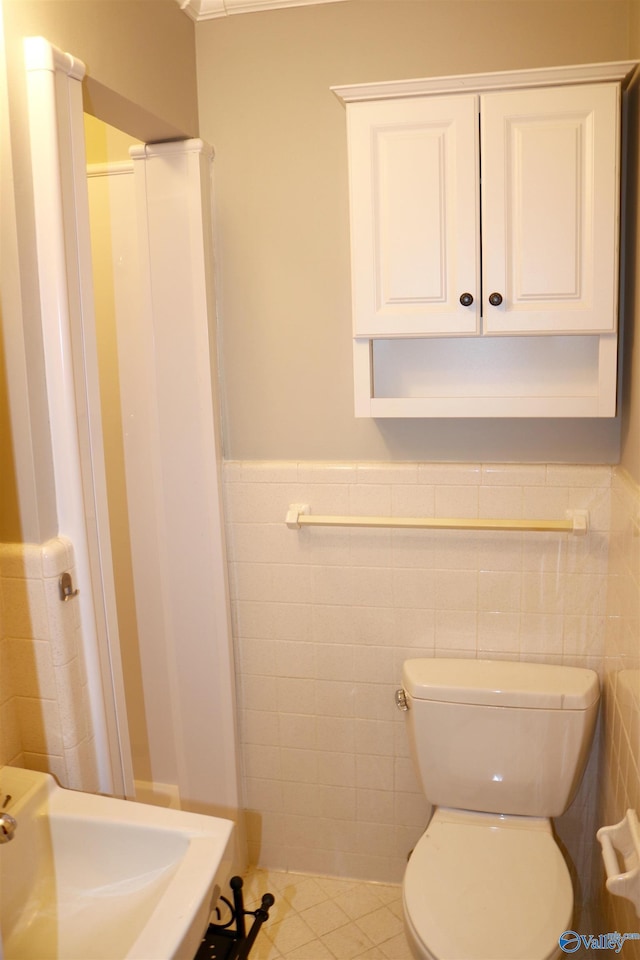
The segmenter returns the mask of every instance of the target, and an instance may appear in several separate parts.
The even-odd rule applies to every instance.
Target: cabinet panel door
[[[478,99],[474,94],[451,97],[410,99],[402,102],[366,102],[349,105],[349,139],[354,335],[360,337],[455,334],[479,332],[480,300],[478,241]],[[459,299],[466,292],[474,301],[464,306]]]
[[[484,332],[496,334],[613,332],[616,328],[618,224],[619,90],[616,84],[600,84],[485,94],[481,99],[483,276],[483,306]],[[488,299],[493,292],[502,295],[502,303],[493,306]]]

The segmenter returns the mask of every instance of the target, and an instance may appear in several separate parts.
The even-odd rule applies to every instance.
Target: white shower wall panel
[[[136,781],[151,784],[151,793],[177,787],[183,808],[235,817],[238,805],[233,669],[224,534],[220,488],[220,441],[217,414],[217,367],[212,264],[211,149],[199,140],[131,147],[131,164],[107,165],[89,180],[93,200],[103,193],[101,207],[93,218],[94,274],[107,274],[99,303],[101,396],[105,445],[110,444],[107,466],[111,534],[114,545],[119,628]]]
[[[611,472],[607,466],[481,464],[252,462],[225,463],[225,500],[240,708],[243,778],[252,860],[266,866],[396,882],[402,876],[407,854],[424,828],[429,812],[411,768],[403,720],[393,704],[405,657],[426,656],[509,658],[590,666],[601,672],[604,651]],[[324,528],[288,529],[284,521],[289,503],[307,503],[314,514],[547,518],[564,518],[567,508],[588,509],[591,526],[586,538],[563,534]],[[590,885],[592,842],[594,759],[579,797],[558,826],[584,884]]]

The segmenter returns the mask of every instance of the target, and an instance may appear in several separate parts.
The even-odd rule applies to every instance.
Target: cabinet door
[[[613,84],[588,85],[487,94],[481,97],[483,311],[484,332],[500,334],[537,333],[602,333],[616,331],[618,271],[619,87]],[[496,293],[503,301],[495,306],[490,301]]]
[[[480,308],[478,150],[478,97],[469,93],[457,96],[354,103],[348,109],[352,251],[354,337],[472,334],[479,332]]]

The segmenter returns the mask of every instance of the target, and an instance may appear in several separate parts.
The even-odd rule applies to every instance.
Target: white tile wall
[[[588,665],[602,673],[606,627],[606,592],[611,474],[609,467],[479,464],[227,462],[224,475],[228,549],[237,663],[243,775],[252,860],[266,867],[394,882],[401,878],[407,855],[424,827],[428,811],[409,761],[403,718],[392,701],[407,656],[500,657]],[[289,503],[308,503],[315,514],[562,517],[569,506],[589,509],[592,527],[587,538],[551,534],[313,528],[290,530],[283,523]],[[557,824],[587,898],[590,894],[593,854],[595,756],[584,787],[571,810]]]
[[[593,840],[598,823],[615,822],[629,805],[640,811],[640,688],[623,684],[640,668],[638,625],[640,618],[640,492],[622,472],[604,467],[524,465],[228,463],[224,471],[229,564],[237,661],[243,780],[252,861],[271,868],[395,882],[401,878],[407,857],[429,814],[409,759],[402,717],[392,700],[406,656],[507,657],[593,666],[606,680],[600,809],[596,804],[599,755],[595,749],[582,789],[570,811],[555,824],[572,863],[579,905],[589,912],[603,885],[599,850]],[[74,565],[71,544],[61,538],[44,545],[0,546],[0,763],[13,762],[53,771],[66,785],[94,789],[95,766],[75,608],[58,600],[57,576]],[[323,529],[287,530],[283,519],[290,502],[310,504],[313,513],[562,517],[567,506],[589,509],[592,530],[586,538],[538,534]],[[640,925],[625,903],[603,894],[610,929],[633,930]]]
[[[599,814],[601,824],[613,824],[620,821],[628,808],[633,808],[640,815],[640,529],[640,489],[622,469],[616,469],[613,476],[612,489],[612,521],[610,561],[610,581],[604,667],[605,673],[605,692],[604,731]],[[600,861],[596,867],[596,881],[601,891],[605,929],[623,932],[640,932],[640,922],[630,901],[609,894],[604,887],[604,871]],[[629,940],[624,943],[624,956],[632,960],[640,959],[640,943]]]
[[[95,753],[87,703],[86,682],[76,601],[61,602],[57,580],[62,572],[74,570],[73,547],[67,539],[60,537],[43,544],[0,544],[0,642],[2,649],[0,676],[0,765],[9,763],[54,773],[62,785],[89,790],[96,789]]]

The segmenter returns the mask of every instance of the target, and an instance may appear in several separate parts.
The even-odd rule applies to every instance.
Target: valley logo
[[[626,940],[640,940],[640,932],[622,934],[615,932],[596,935],[582,935],[568,929],[560,937],[558,942],[561,949],[568,954],[576,953],[581,947],[594,950],[612,950],[618,954]]]

